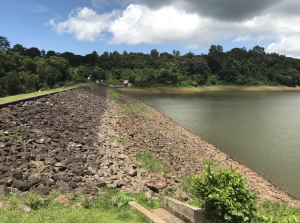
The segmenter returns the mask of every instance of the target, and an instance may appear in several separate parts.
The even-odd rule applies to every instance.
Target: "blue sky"
[[[150,53],[151,49],[156,49],[160,52],[167,52],[172,53],[172,49],[179,50],[182,55],[190,51],[196,54],[207,53],[210,45],[222,45],[225,51],[235,47],[245,47],[249,49],[256,45],[261,45],[269,52],[275,52],[294,57],[300,57],[300,10],[300,1],[296,0],[190,0],[74,0],[54,0],[50,1],[36,0],[0,0],[0,36],[6,37],[10,42],[12,46],[18,43],[27,48],[37,47],[46,51],[51,50],[62,53],[67,52],[84,55],[96,51],[101,54],[105,51],[112,52],[116,50],[121,53],[125,50],[129,52],[139,52]]]

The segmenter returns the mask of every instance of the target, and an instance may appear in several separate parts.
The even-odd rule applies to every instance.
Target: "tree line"
[[[54,51],[50,51],[46,52],[35,47],[26,48],[19,44],[10,47],[10,44],[6,37],[0,36],[0,97],[22,93],[28,93],[33,91],[59,87],[67,84],[71,82],[86,82],[89,75],[92,80],[105,80],[106,83],[116,83],[126,79],[138,87],[161,86],[190,86],[213,85],[224,85],[228,84],[239,85],[282,85],[290,87],[300,85],[300,60],[275,53],[266,53],[263,47],[256,46],[249,50],[245,48],[234,48],[224,53],[223,47],[219,45],[211,45],[207,54],[196,55],[190,52],[182,56],[179,51],[173,50],[172,54],[165,52],[160,53],[154,48],[149,54],[139,53],[129,53],[125,51],[121,54],[116,51],[110,53],[105,51],[101,56],[95,51],[84,56],[75,54],[71,52],[58,53]]]

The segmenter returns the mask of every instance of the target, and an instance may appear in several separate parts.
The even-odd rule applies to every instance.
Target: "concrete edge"
[[[163,195],[162,200],[162,207],[182,220],[188,223],[211,223],[211,221],[206,219],[204,219],[205,213],[205,211],[199,208],[195,207],[192,206],[177,200]]]
[[[145,215],[152,223],[167,223],[161,219],[143,207],[136,202],[134,201],[132,201],[128,203],[128,205],[129,207],[138,211]]]

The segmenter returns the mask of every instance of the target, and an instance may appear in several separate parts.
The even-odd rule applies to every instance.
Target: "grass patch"
[[[161,160],[155,157],[149,152],[144,152],[146,153],[141,153],[137,154],[137,158],[142,164],[142,166],[141,167],[146,169],[147,170],[151,172],[157,173],[161,173],[166,174],[171,172],[170,169],[169,169],[162,164]]]
[[[66,87],[64,87],[53,89],[42,91],[38,91],[26,94],[22,94],[0,98],[0,103],[4,103],[13,101],[18,100],[24,99],[36,96],[50,94],[48,93],[60,92],[65,90],[69,90],[71,89],[94,84],[95,83],[81,83],[72,86]]]
[[[279,204],[279,202],[273,204],[269,201],[265,200],[259,206],[256,215],[252,220],[251,223],[284,223],[295,222],[299,223],[300,221],[300,208],[298,207],[290,207],[286,204],[282,205]]]
[[[101,191],[106,192],[106,194],[98,195],[94,201],[91,201],[86,198],[82,200],[80,195],[77,197],[67,196],[71,204],[72,205],[79,202],[84,206],[81,208],[76,208],[66,207],[61,203],[54,199],[60,194],[51,194],[46,197],[42,197],[36,194],[24,195],[13,195],[5,197],[11,201],[11,206],[7,209],[0,209],[1,223],[17,223],[21,222],[28,223],[41,223],[39,222],[48,223],[100,223],[138,222],[143,223],[149,221],[145,216],[138,212],[130,209],[127,205],[117,206],[112,200],[113,197],[124,196],[116,190],[105,188],[101,188]],[[18,204],[24,204],[30,206],[32,210],[27,214],[22,213],[18,208]],[[138,195],[135,195],[138,202]]]
[[[138,108],[138,107],[137,103],[136,103],[132,101],[127,101],[127,105],[134,108]]]
[[[6,142],[7,141],[11,139],[15,141],[20,141],[24,138],[23,137],[22,135],[18,135],[14,130],[12,133],[13,134],[9,134],[5,135],[5,131],[1,130],[0,133],[0,138],[4,138]]]
[[[110,142],[116,141],[121,145],[126,146],[127,145],[127,141],[115,136],[111,138]]]
[[[141,193],[133,194],[132,195],[135,199],[135,201],[145,208],[149,210],[157,209],[162,207],[161,202],[160,200],[154,200],[147,198],[144,192],[139,192]]]
[[[192,183],[192,176],[190,175],[181,175],[183,176],[179,176],[180,180],[180,183],[179,183],[182,188],[186,191],[190,192],[191,187]]]
[[[113,88],[109,87],[108,89],[107,87],[107,94],[111,99],[116,101],[120,100],[121,96],[122,95],[118,93],[115,88]]]
[[[129,99],[127,100],[123,94],[118,93],[116,89],[111,87],[108,87],[107,90],[107,95],[113,100],[118,102],[121,98],[125,98],[126,99],[124,103],[121,104],[121,108],[118,112],[119,117],[120,116],[123,116],[129,113],[136,114],[140,111],[146,115],[147,116],[149,116],[148,111],[140,107],[139,106],[136,102],[132,101]]]
[[[122,105],[121,114],[125,114],[129,113],[136,114],[137,112],[133,109],[126,104],[128,103]]]
[[[140,107],[140,111],[148,115],[149,116],[148,114],[150,113],[145,109],[141,108]]]

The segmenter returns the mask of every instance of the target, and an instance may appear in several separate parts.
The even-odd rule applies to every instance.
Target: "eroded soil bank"
[[[248,179],[248,188],[257,194],[260,199],[267,199],[274,201],[286,202],[292,205],[300,205],[299,201],[293,198],[274,186],[254,172],[233,160],[213,146],[177,124],[159,112],[128,95],[124,95],[118,100],[113,100],[106,96],[106,88],[100,85],[79,88],[38,99],[11,105],[0,110],[0,131],[4,130],[4,136],[0,137],[0,184],[5,186],[0,193],[5,193],[6,188],[12,191],[31,191],[46,194],[52,190],[56,190],[62,193],[80,193],[97,194],[99,186],[103,185],[129,192],[146,191],[149,197],[156,197],[167,190],[172,190],[177,197],[188,198],[188,194],[184,193],[179,185],[179,175],[200,174],[204,169],[203,161],[208,159],[223,167],[229,167],[232,163],[235,169],[241,171]],[[149,151],[161,160],[173,172],[166,175],[151,173],[139,167],[141,163],[136,160],[137,153]],[[14,135],[24,137],[17,141],[12,139]]]
[[[121,90],[124,92],[129,93],[133,95],[154,94],[160,94],[164,93],[168,94],[181,93],[198,93],[210,91],[299,91],[300,87],[296,87],[274,86],[224,86],[215,86],[211,87],[198,87],[200,88],[195,87],[191,88],[181,87],[175,88],[177,87],[156,88],[142,89],[144,88],[122,88]]]

